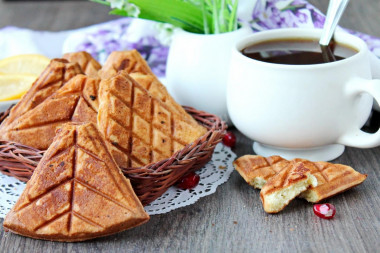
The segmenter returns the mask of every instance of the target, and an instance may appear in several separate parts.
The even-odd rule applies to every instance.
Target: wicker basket
[[[202,168],[211,158],[215,147],[222,139],[226,131],[227,126],[226,123],[216,116],[190,107],[184,107],[186,111],[190,114],[201,124],[209,130],[206,134],[174,154],[170,158],[138,168],[121,168],[125,176],[130,179],[136,194],[145,206],[162,195],[167,189],[178,181],[181,177],[190,172]],[[0,172],[7,175],[12,176],[22,181],[28,181],[44,153],[43,151],[27,146],[12,142],[4,141],[0,141]],[[0,124],[8,116],[10,109],[0,114]]]

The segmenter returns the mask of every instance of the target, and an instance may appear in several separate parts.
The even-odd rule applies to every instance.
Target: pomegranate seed
[[[332,219],[334,216],[336,212],[336,209],[334,205],[327,203],[325,204],[315,204],[313,208],[314,213],[319,217],[325,219]]]
[[[194,172],[191,172],[183,177],[179,180],[176,186],[181,189],[185,190],[187,189],[191,189],[197,186],[200,180],[200,176]]]
[[[227,146],[232,148],[233,147],[235,146],[236,140],[236,136],[231,132],[227,132],[223,138],[223,144]]]

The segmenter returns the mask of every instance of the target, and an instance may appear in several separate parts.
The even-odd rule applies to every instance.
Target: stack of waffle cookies
[[[12,110],[0,126],[0,140],[16,142],[31,147],[46,151],[20,198],[4,220],[4,228],[15,233],[34,238],[61,241],[79,241],[115,233],[144,223],[149,220],[149,215],[145,212],[128,179],[122,175],[120,168],[139,167],[171,157],[176,152],[205,134],[207,129],[195,121],[170,95],[164,86],[153,73],[145,61],[137,51],[112,52],[103,67],[87,53],[83,52],[65,54],[62,59],[53,59],[29,90]]]

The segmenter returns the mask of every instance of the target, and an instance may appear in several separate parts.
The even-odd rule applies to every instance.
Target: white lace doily
[[[193,204],[200,198],[211,194],[215,192],[217,187],[227,181],[233,171],[233,167],[232,163],[236,156],[231,150],[231,149],[219,143],[216,147],[211,161],[206,164],[205,167],[197,172],[200,176],[200,182],[193,190],[182,190],[176,187],[171,187],[159,198],[144,208],[151,215],[165,213],[181,207]],[[12,177],[7,176],[0,173],[0,218],[4,218],[8,212],[15,203],[24,189],[26,184]]]

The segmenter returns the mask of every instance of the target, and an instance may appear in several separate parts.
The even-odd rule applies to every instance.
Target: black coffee
[[[332,41],[328,47],[321,47],[317,40],[311,40],[305,39],[301,40],[296,38],[288,38],[290,39],[272,40],[263,42],[249,46],[243,49],[242,52],[247,57],[264,62],[281,64],[300,65],[320,64],[328,62],[337,61],[347,58],[357,53],[355,49],[349,47]]]

